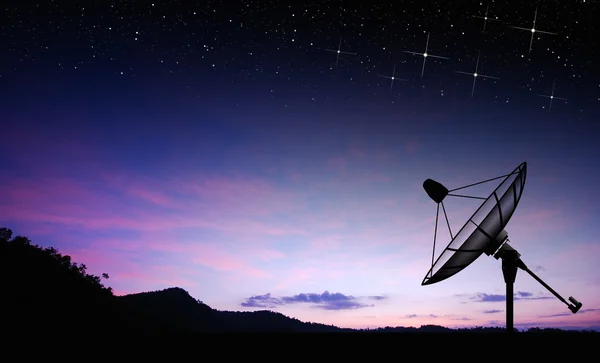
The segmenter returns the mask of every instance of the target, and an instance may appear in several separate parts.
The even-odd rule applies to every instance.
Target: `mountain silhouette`
[[[58,332],[70,332],[76,334],[83,332],[101,332],[146,335],[159,335],[185,333],[228,332],[380,332],[384,333],[399,332],[405,333],[492,332],[503,332],[502,328],[479,328],[457,330],[434,325],[427,325],[419,328],[405,327],[392,327],[358,330],[302,321],[271,311],[237,312],[216,310],[194,298],[184,289],[175,287],[153,292],[144,292],[115,297],[111,288],[104,286],[102,282],[110,277],[105,273],[100,276],[88,274],[85,265],[72,262],[70,256],[63,256],[53,247],[43,248],[34,244],[25,237],[19,236],[12,238],[12,230],[5,228],[0,228],[0,305],[2,316],[0,331],[16,333],[33,331],[44,334],[52,334]],[[529,332],[558,332],[558,329],[530,329]]]
[[[303,322],[276,312],[268,311],[243,312],[221,311],[216,310],[190,296],[188,292],[181,288],[175,287],[159,291],[138,293],[116,297],[122,309],[129,313],[133,313],[144,322],[150,322],[150,326],[159,326],[162,332],[289,332],[338,332],[351,330],[320,324]]]

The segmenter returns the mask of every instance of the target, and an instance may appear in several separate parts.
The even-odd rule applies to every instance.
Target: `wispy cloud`
[[[369,299],[379,301],[388,299],[388,296],[382,295],[380,296],[370,296],[368,297]]]
[[[283,305],[304,303],[305,304],[311,304],[316,308],[327,310],[345,310],[362,308],[375,306],[372,304],[366,304],[361,302],[353,296],[340,293],[331,293],[327,291],[321,294],[315,293],[303,293],[292,296],[275,297],[269,293],[262,295],[258,295],[247,298],[241,305],[242,307],[263,308],[276,308]],[[379,301],[388,298],[384,296],[367,296],[366,300],[375,300]]]
[[[556,313],[558,314],[542,315],[538,317],[543,318],[562,317],[570,316],[574,316],[573,315],[572,313]],[[589,313],[593,312],[600,313],[600,309],[594,309],[596,308],[592,309],[582,309],[577,312],[578,315]]]
[[[557,328],[567,330],[580,330],[585,329],[600,331],[600,319],[595,319],[589,321],[576,323],[565,320],[546,320],[522,322],[515,323],[515,327],[519,329],[540,328]],[[499,321],[497,325],[501,326],[505,323]]]
[[[437,314],[433,314],[429,313],[431,314],[408,314],[400,318],[403,319],[414,319],[418,318],[426,320],[429,319],[444,319],[444,321],[465,321],[472,320],[471,318],[465,317],[456,316],[452,314],[446,315],[441,316]]]
[[[501,302],[506,301],[506,295],[496,294],[477,293],[469,298],[472,302]],[[532,293],[519,291],[514,294],[514,301],[523,300],[544,300],[553,299],[553,297],[547,296],[535,296]]]
[[[494,314],[498,313],[503,312],[503,310],[493,309],[491,310],[484,310],[483,313],[486,314]]]

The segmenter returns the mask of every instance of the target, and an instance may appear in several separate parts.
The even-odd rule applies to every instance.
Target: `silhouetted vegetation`
[[[358,330],[341,328],[322,324],[303,322],[276,312],[268,311],[242,312],[218,311],[191,297],[185,290],[176,287],[154,292],[145,292],[116,297],[110,287],[105,287],[102,282],[108,278],[107,273],[97,276],[86,273],[86,265],[73,262],[69,256],[63,256],[55,248],[43,248],[20,236],[12,238],[12,231],[6,228],[0,228],[0,288],[1,292],[2,332],[34,332],[39,333],[70,332],[76,334],[91,332],[105,332],[148,335],[178,333],[221,332],[357,332],[380,333],[446,333],[450,332],[493,333],[504,332],[503,328],[478,327],[470,329],[453,329],[432,325],[423,326],[419,328],[405,327],[391,327]],[[565,333],[558,329],[529,329],[530,333]]]
[[[53,248],[42,248],[31,243],[29,239],[19,236],[11,239],[13,233],[9,229],[0,228],[0,287],[2,291],[2,298],[0,304],[4,317],[2,327],[10,331],[19,330],[54,330],[58,327],[77,329],[84,326],[97,330],[106,326],[114,300],[112,290],[103,286],[101,282],[102,277],[87,274],[85,265],[72,262],[70,256],[63,256]],[[105,273],[103,278],[109,278]]]

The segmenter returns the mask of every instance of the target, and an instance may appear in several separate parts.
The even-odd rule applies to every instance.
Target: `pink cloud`
[[[190,288],[196,286],[196,282],[174,275],[168,277],[161,273],[135,272],[122,272],[110,277],[113,279],[117,279],[130,286],[138,286],[142,285],[147,286],[182,287]],[[129,293],[140,292],[138,288],[126,292],[122,290],[125,294]]]
[[[348,237],[335,235],[329,236],[318,236],[310,239],[310,248],[318,250],[320,254],[321,253],[329,251],[338,250],[343,247],[343,241]]]
[[[519,229],[520,240],[524,241],[538,241],[542,238],[548,238],[551,234],[568,230],[574,228],[577,221],[568,218],[560,208],[544,208],[543,207],[530,210],[526,210],[521,212],[518,208],[510,222],[507,229],[509,236],[513,225],[519,225],[525,227]]]
[[[246,265],[238,258],[229,254],[206,245],[195,246],[195,251],[193,259],[194,262],[211,268],[219,271],[226,272],[239,271]]]
[[[600,255],[600,244],[596,243],[586,243],[575,245],[555,255],[549,259],[549,262],[560,264],[566,263],[571,265],[575,261],[579,261],[589,259],[594,259]]]
[[[264,261],[270,261],[279,259],[287,257],[286,256],[286,254],[280,251],[268,249],[264,250],[263,250],[258,253],[260,259]]]
[[[131,195],[138,198],[149,201],[154,204],[158,206],[167,207],[172,208],[177,206],[177,203],[170,197],[162,193],[155,190],[140,187],[136,189],[129,189],[127,192]]]
[[[138,239],[129,239],[113,237],[107,238],[95,238],[90,241],[95,246],[99,248],[106,249],[122,251],[131,252],[141,251],[145,246],[147,239],[142,236]],[[55,233],[59,233],[61,228],[56,226],[55,227]]]
[[[533,223],[544,223],[554,218],[562,216],[562,210],[558,208],[554,208],[552,209],[548,209],[538,210],[534,212],[528,212],[519,216],[519,220],[529,225]]]
[[[152,201],[157,204],[172,207],[192,206],[199,207],[209,205],[213,207],[236,209],[241,208],[245,210],[253,206],[255,213],[263,213],[282,209],[286,210],[301,207],[301,203],[294,194],[276,188],[270,183],[262,179],[239,175],[228,176],[208,175],[198,172],[172,177],[157,179],[129,175],[104,173],[103,179],[113,187],[128,194]]]
[[[100,269],[110,275],[117,271],[130,271],[134,270],[138,267],[122,255],[113,253],[109,254],[101,250],[88,248],[86,249],[65,249],[58,251],[62,254],[71,256],[72,262],[83,263],[89,268],[96,271]]]
[[[129,248],[120,245],[118,240],[104,241],[106,247],[125,249],[131,251],[137,248],[152,249],[173,253],[190,258],[200,265],[229,274],[239,276],[245,275],[257,278],[269,278],[269,273],[257,267],[251,260],[266,261],[281,257],[281,253],[269,252],[270,248],[245,247],[246,255],[233,254],[222,248],[207,247],[204,242],[188,246],[181,243],[175,243],[171,237],[163,240],[171,242],[167,245],[159,246],[147,236],[154,234],[164,235],[167,231],[182,227],[200,227],[241,234],[248,236],[255,234],[284,236],[293,234],[305,236],[313,244],[305,247],[313,254],[323,253],[324,250],[355,248],[360,248],[360,244],[373,246],[398,244],[399,237],[372,229],[367,231],[362,235],[354,233],[351,244],[346,243],[344,235],[337,235],[326,231],[332,228],[345,228],[348,224],[348,216],[359,219],[372,217],[381,212],[379,201],[372,203],[362,203],[361,208],[345,208],[338,214],[311,214],[309,219],[297,218],[295,225],[286,226],[279,223],[258,222],[243,216],[235,217],[227,215],[226,211],[205,213],[189,200],[170,204],[176,209],[166,216],[153,210],[130,203],[128,199],[120,200],[121,196],[131,197],[130,189],[119,190],[112,198],[110,194],[100,197],[97,203],[102,208],[78,209],[74,211],[67,208],[61,210],[54,201],[59,199],[68,200],[68,191],[77,191],[77,201],[82,204],[95,203],[98,198],[94,195],[86,195],[92,191],[73,186],[65,189],[56,188],[56,192],[48,194],[48,206],[52,206],[25,211],[20,216],[45,221],[51,221],[94,230],[103,230],[117,228],[139,231],[145,233],[138,238],[145,243],[137,243]],[[265,198],[278,192],[271,187],[258,183],[251,187],[237,186],[232,183],[224,183],[226,199],[245,194],[256,195]],[[148,185],[153,188],[152,181],[138,180],[140,190]],[[215,195],[201,190],[209,199]],[[348,267],[340,265],[338,275]],[[34,201],[42,191],[30,196]],[[132,188],[136,183],[121,184]],[[132,280],[132,275],[122,275]],[[212,187],[221,188],[215,182]],[[371,266],[382,262],[373,261]],[[273,208],[274,211],[286,209]],[[120,211],[116,216],[113,211]],[[256,245],[256,240],[249,243]]]
[[[199,265],[207,267],[216,271],[227,273],[233,273],[256,278],[265,278],[270,276],[270,274],[262,270],[255,267],[251,264],[250,259],[263,259],[265,256],[264,251],[244,256],[233,253],[209,243],[195,242],[181,242],[165,240],[158,240],[147,242],[146,248],[164,252],[174,253]],[[271,250],[268,257],[279,258],[283,255]]]
[[[196,286],[196,282],[184,277],[186,270],[168,264],[171,260],[160,263],[147,257],[148,247],[140,247],[134,250],[129,248],[118,250],[112,249],[113,242],[104,243],[100,241],[92,241],[89,248],[65,248],[60,251],[63,255],[70,255],[73,262],[83,263],[88,267],[88,272],[97,275],[106,272],[109,276],[108,280],[103,281],[104,286],[113,286],[119,295],[161,287],[178,286],[189,288]],[[122,243],[117,247],[122,247]]]
[[[300,267],[302,268],[294,268],[289,271],[285,276],[276,286],[277,289],[287,289],[292,288],[300,283],[313,282],[318,277],[319,269],[310,267],[312,268]]]
[[[417,280],[423,279],[431,267],[431,256],[424,256],[413,260],[406,264],[403,264],[398,270],[399,275],[416,279]]]
[[[342,270],[330,270],[332,271],[328,271],[325,273],[325,277],[328,279],[336,279],[341,278],[347,275],[346,271]]]
[[[129,240],[107,239],[90,239],[88,248],[61,248],[60,253],[71,255],[73,261],[86,263],[89,272],[98,275],[106,271],[111,278],[105,283],[121,293],[127,293],[173,286],[193,288],[197,285],[195,279],[188,276],[197,276],[202,272],[193,266],[201,266],[220,273],[222,281],[247,281],[251,279],[263,280],[272,277],[269,273],[257,267],[254,262],[266,258],[282,258],[283,254],[273,251],[257,251],[252,254],[239,254],[210,243],[185,241],[169,238],[162,233],[155,236],[150,233],[133,242]]]
[[[153,189],[163,185],[146,187],[142,182],[119,183],[114,181],[109,185],[113,189],[105,189],[95,184],[63,178],[47,178],[36,181],[12,178],[3,182],[7,196],[0,205],[0,212],[17,220],[23,220],[64,224],[92,229],[109,229],[118,228],[144,230],[156,230],[189,227],[212,228],[224,231],[277,235],[305,233],[296,227],[257,221],[278,212],[296,210],[301,207],[299,202],[289,193],[277,191],[263,182],[253,181],[247,183],[238,180],[228,181],[222,179],[205,181],[206,188],[193,188],[199,195],[188,195],[181,201]],[[176,211],[166,215],[136,202],[135,197],[141,197],[163,206],[168,206]],[[175,193],[177,183],[166,185],[167,189],[162,189]]]
[[[262,180],[242,177],[225,178],[221,177],[172,180],[155,180],[146,178],[122,177],[114,173],[112,178],[99,179],[98,183],[84,182],[66,178],[41,178],[36,180],[8,178],[2,180],[6,196],[0,203],[0,214],[10,216],[13,221],[43,223],[46,227],[45,232],[59,235],[67,230],[104,234],[121,230],[135,231],[140,237],[121,240],[117,237],[88,239],[84,240],[90,247],[85,250],[64,250],[76,260],[85,262],[93,273],[109,272],[110,282],[122,292],[132,292],[128,286],[166,285],[170,284],[190,286],[194,283],[182,277],[184,270],[166,275],[155,273],[157,264],[147,258],[151,251],[169,252],[183,259],[228,275],[222,278],[241,280],[250,278],[261,279],[270,278],[270,274],[257,266],[253,261],[270,261],[286,257],[283,252],[261,246],[257,235],[281,236],[307,233],[300,228],[280,222],[270,221],[268,217],[300,209],[302,204],[292,194],[276,188]],[[254,238],[243,256],[204,242],[182,243],[168,233],[183,227],[211,229],[238,235],[237,241]],[[168,207],[172,210],[166,213],[140,201],[148,201],[155,206]],[[177,263],[172,258],[164,263]],[[154,268],[148,269],[150,263]]]
[[[193,282],[183,278],[173,271],[172,273],[167,275],[161,272],[160,266],[153,266],[150,268],[142,262],[134,263],[131,259],[131,253],[119,253],[98,247],[93,247],[86,249],[79,249],[71,250],[67,249],[60,252],[71,256],[74,262],[84,263],[88,267],[88,272],[97,275],[106,272],[109,276],[108,280],[103,281],[104,286],[117,286],[120,294],[139,292],[140,285],[149,286],[163,285],[164,286],[194,286]]]

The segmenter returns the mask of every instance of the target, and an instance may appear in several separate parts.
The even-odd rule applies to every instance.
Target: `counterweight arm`
[[[547,284],[532,271],[521,261],[520,262],[519,267],[525,271],[529,274],[538,282],[543,286],[550,292],[558,299],[562,302],[565,303],[572,312],[574,314],[578,312],[582,306],[582,303],[578,301],[573,297],[569,297],[569,300],[572,304],[568,302],[559,294]]]

